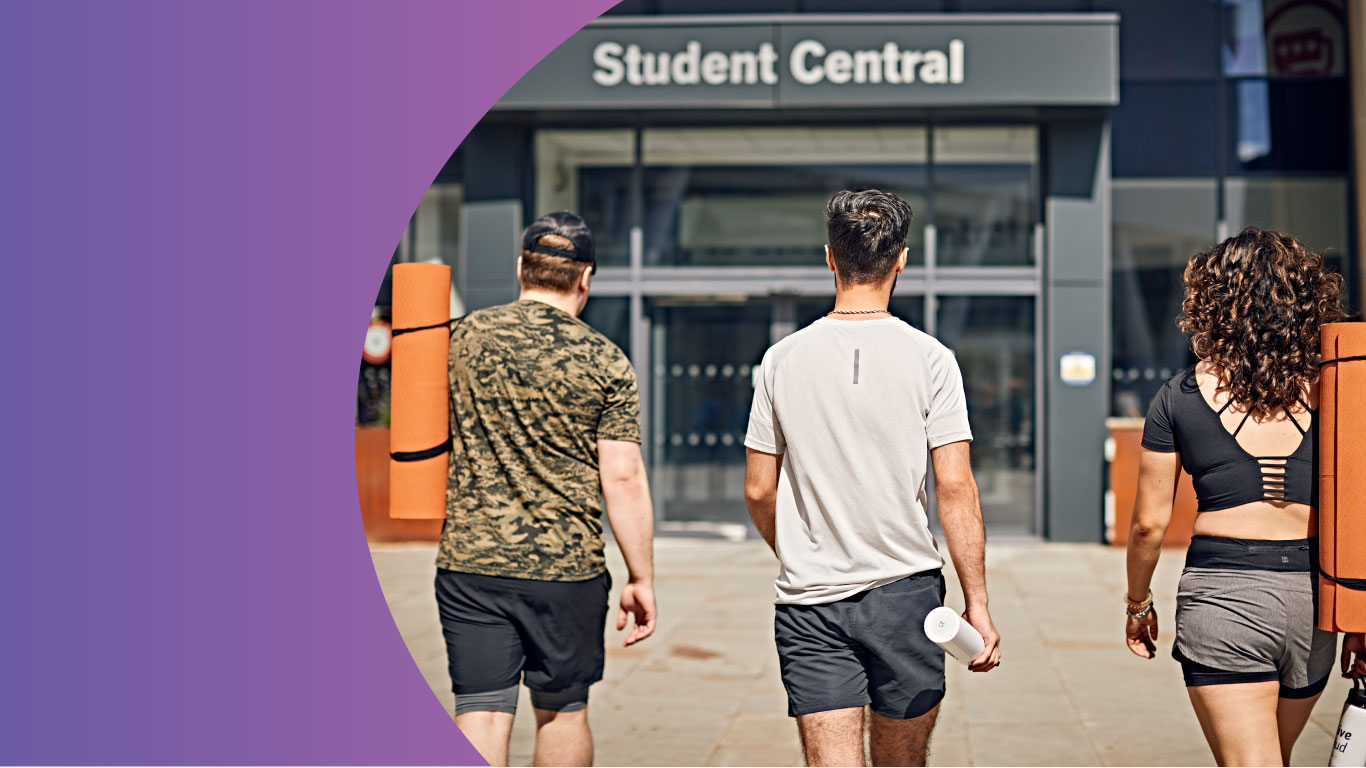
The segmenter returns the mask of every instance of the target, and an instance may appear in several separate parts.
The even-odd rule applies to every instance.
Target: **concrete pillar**
[[[515,299],[518,291],[515,268],[521,232],[525,225],[523,199],[530,171],[529,129],[519,125],[481,123],[473,129],[462,144],[462,162],[461,175],[464,186],[464,202],[461,212],[460,237],[465,273],[462,277],[467,311],[509,302]]]
[[[1109,409],[1111,300],[1110,291],[1110,150],[1108,117],[1055,121],[1047,126],[1047,188],[1045,202],[1047,237],[1045,272],[1045,354],[1047,422],[1044,462],[1045,498],[1044,533],[1050,540],[1100,542],[1103,535],[1104,420]],[[1096,378],[1083,387],[1063,384],[1060,372],[1060,356],[1077,351],[1095,356]]]

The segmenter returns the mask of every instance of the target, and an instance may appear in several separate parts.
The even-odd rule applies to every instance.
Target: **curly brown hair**
[[[1250,228],[1192,257],[1184,272],[1186,291],[1178,323],[1199,359],[1212,363],[1222,374],[1220,389],[1229,392],[1233,401],[1248,407],[1258,419],[1294,405],[1319,375],[1320,326],[1346,318],[1342,303],[1343,277],[1325,266],[1322,255],[1282,232]]]

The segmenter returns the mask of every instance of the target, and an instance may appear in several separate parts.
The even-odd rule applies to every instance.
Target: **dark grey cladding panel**
[[[577,33],[538,64],[497,104],[496,109],[749,107],[754,108],[818,106],[971,106],[975,105],[1110,106],[1118,103],[1117,17],[1109,14],[1024,16],[815,16],[747,17],[691,23],[638,22],[619,19],[596,23]]]

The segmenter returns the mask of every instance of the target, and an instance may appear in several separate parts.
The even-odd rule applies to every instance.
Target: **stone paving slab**
[[[1003,666],[982,676],[949,661],[948,692],[931,746],[931,765],[1213,765],[1183,687],[1179,666],[1170,658],[1175,594],[1184,553],[1166,551],[1153,581],[1159,612],[1159,658],[1148,662],[1133,656],[1122,645],[1121,597],[1125,584],[1123,551],[1097,545],[1056,544],[1017,540],[991,543],[987,556],[993,618],[1003,636]],[[609,628],[605,681],[593,688],[590,715],[599,765],[802,765],[794,721],[788,718],[772,637],[772,582],[777,565],[762,542],[664,538],[656,542],[657,594],[662,616],[655,636],[633,649],[620,648],[621,634]],[[448,713],[454,706],[432,588],[434,546],[375,544],[371,555],[395,621],[423,676]],[[1292,765],[1324,765],[1348,684],[1334,675],[1293,755]],[[531,762],[535,726],[524,688],[509,755],[514,766]],[[616,551],[609,545],[609,566],[616,581],[611,605],[615,605],[626,571]],[[948,605],[961,608],[961,596],[950,568]]]

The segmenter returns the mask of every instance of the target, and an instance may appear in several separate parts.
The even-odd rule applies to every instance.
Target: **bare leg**
[[[1302,699],[1279,698],[1276,715],[1283,766],[1289,766],[1293,747],[1304,728],[1320,695],[1317,694],[1311,697]]]
[[[588,721],[586,708],[572,712],[562,712],[534,708],[537,728],[533,766],[592,766],[594,754],[593,743]]]
[[[514,717],[511,713],[488,711],[477,711],[455,715],[455,723],[472,745],[491,766],[507,766],[509,743]]]
[[[896,719],[883,717],[875,712],[871,712],[871,761],[874,766],[926,766],[928,744],[937,718],[938,704],[930,712],[912,719]]]
[[[863,707],[852,707],[800,715],[796,718],[806,760],[808,766],[865,766],[863,734]]]
[[[1279,682],[1210,685],[1188,687],[1188,693],[1217,762],[1222,766],[1265,766],[1281,764],[1281,752],[1277,719]]]

